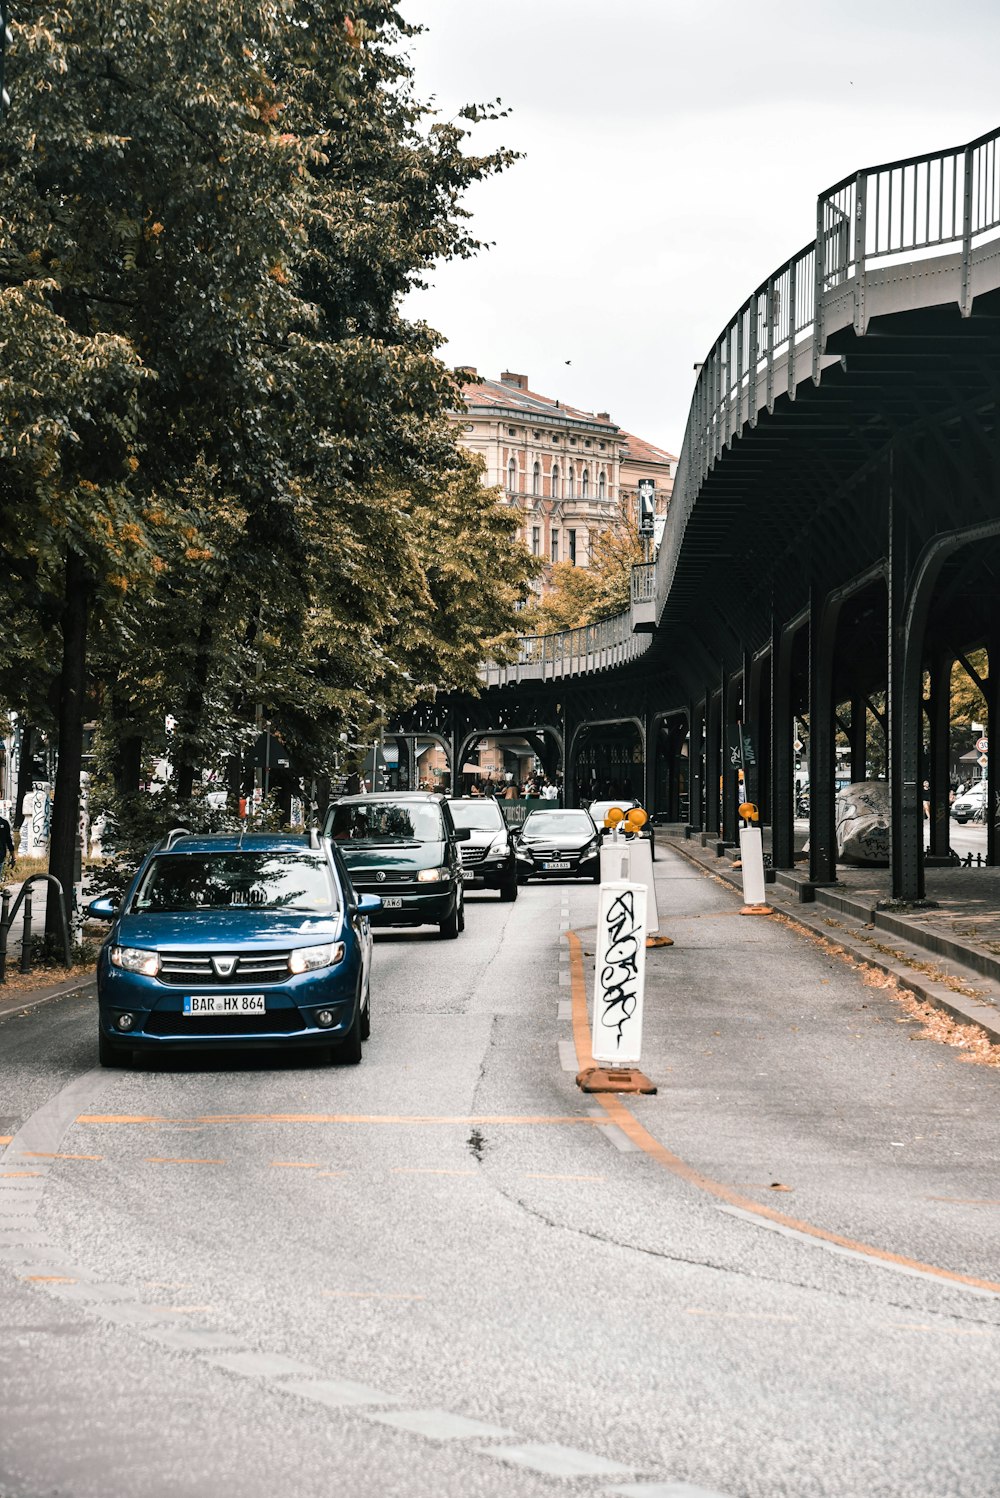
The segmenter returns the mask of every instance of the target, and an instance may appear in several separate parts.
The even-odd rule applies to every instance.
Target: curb
[[[55,999],[72,995],[95,986],[96,974],[88,978],[70,980],[64,984],[41,989],[26,990],[24,998],[11,996],[9,999],[4,996],[4,986],[0,984],[0,1019],[11,1013],[20,1012]]]
[[[797,911],[793,913],[779,905],[774,911],[791,925],[811,936],[817,936],[841,946],[850,957],[897,979],[901,986],[914,994],[917,998],[946,1013],[958,1023],[974,1025],[983,1030],[992,1043],[1000,1045],[1000,1011],[976,1000],[954,993],[951,989],[916,972],[903,961],[894,962],[883,953],[871,951],[864,943],[853,938],[847,930],[839,930],[835,936],[818,923],[814,924]],[[675,850],[708,877],[713,877],[741,895],[742,887],[721,871],[709,868],[693,854],[678,846]]]

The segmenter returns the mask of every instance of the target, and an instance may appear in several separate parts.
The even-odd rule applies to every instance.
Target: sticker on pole
[[[628,1067],[637,1065],[641,1056],[644,983],[647,891],[645,885],[622,881],[614,881],[600,886],[595,957],[595,970],[592,1039],[592,1057],[599,1066]]]

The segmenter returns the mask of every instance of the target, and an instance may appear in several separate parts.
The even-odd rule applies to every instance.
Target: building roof
[[[622,461],[632,460],[642,462],[665,464],[676,461],[677,456],[632,434],[622,432],[625,446],[621,454]]]
[[[600,415],[580,409],[530,390],[526,385],[516,385],[507,381],[486,379],[477,376],[471,379],[460,370],[458,374],[466,404],[470,407],[515,410],[525,416],[535,415],[598,424],[608,428],[613,433],[617,433],[619,429],[604,412]]]
[[[530,390],[526,375],[508,374],[499,380],[485,379],[472,369],[459,367],[456,371],[466,405],[472,410],[514,411],[524,419],[534,416],[589,424],[602,427],[625,444],[621,457],[641,462],[665,464],[676,461],[675,455],[622,430],[606,412],[596,413],[583,410]]]

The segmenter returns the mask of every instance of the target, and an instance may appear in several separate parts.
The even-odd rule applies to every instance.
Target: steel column
[[[722,711],[720,699],[710,687],[706,693],[705,809],[704,831],[711,837],[718,837],[720,829],[720,784],[721,764],[720,741]]]
[[[952,657],[950,653],[936,652],[931,660],[929,717],[930,735],[929,789],[930,812],[930,853],[936,857],[947,857],[950,847],[950,819],[949,782]]]
[[[863,782],[867,777],[867,701],[863,692],[857,689],[852,692],[850,703],[850,723],[849,728],[851,776],[853,782]]]
[[[905,506],[895,489],[894,454],[890,452],[889,488],[888,627],[888,754],[892,839],[892,898],[913,903],[924,898],[923,823],[920,765],[922,717],[920,655],[921,642],[915,639],[907,641],[906,620],[911,566],[909,549],[910,539]]]
[[[771,641],[770,741],[770,769],[771,773],[770,816],[772,835],[772,863],[775,868],[794,868],[793,719],[791,696],[791,675],[794,635],[784,630],[776,616],[772,620]]]
[[[809,872],[811,882],[824,884],[836,881],[836,841],[834,808],[835,710],[833,687],[833,665],[839,608],[829,603],[819,585],[813,583],[810,589],[809,646],[809,810],[810,832]]]
[[[738,816],[739,794],[738,766],[733,762],[731,747],[737,737],[739,715],[736,706],[739,678],[728,679],[723,669],[721,684],[721,692],[723,707],[722,744],[722,777],[723,781],[722,804],[722,835],[725,842],[735,844],[738,839]]]
[[[703,805],[702,760],[704,749],[704,721],[702,704],[691,703],[689,707],[690,736],[689,743],[689,792],[688,827],[701,831],[704,825]]]

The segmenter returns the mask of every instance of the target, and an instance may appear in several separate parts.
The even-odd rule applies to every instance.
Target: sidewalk
[[[836,886],[816,887],[809,883],[804,865],[793,870],[778,870],[767,888],[770,905],[810,931],[844,947],[851,956],[892,975],[919,998],[951,1014],[959,1023],[980,1025],[995,1043],[1000,1043],[1000,868],[943,867],[926,870],[926,907],[900,907],[892,904],[889,870],[839,866]],[[741,873],[733,868],[739,852],[731,848],[718,855],[714,837],[703,846],[700,833],[685,839],[682,827],[665,828],[664,843],[741,893]]]

